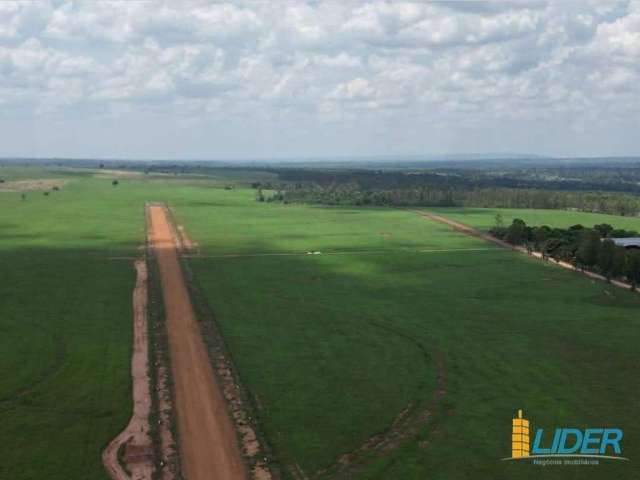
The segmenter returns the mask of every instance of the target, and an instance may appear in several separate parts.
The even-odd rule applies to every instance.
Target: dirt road
[[[526,254],[544,261],[545,259],[540,252],[527,252],[526,248],[519,246],[515,246],[484,233],[474,228],[451,219],[427,212],[417,211],[413,212],[434,221],[445,224],[451,227],[455,230],[468,235],[480,238],[498,245]],[[603,281],[607,281],[606,277],[593,272],[580,270],[570,263],[563,261],[547,260],[552,264],[557,265],[563,268],[574,271],[592,279]],[[609,283],[617,287],[630,290],[632,285],[618,280],[611,280]]]
[[[518,248],[492,236],[484,233],[469,226],[442,216],[426,212],[411,210],[415,213],[434,221],[448,225],[455,230],[468,235],[480,238],[487,241],[501,246],[507,248],[517,250]]]
[[[228,415],[225,401],[217,384],[193,309],[176,252],[176,243],[163,206],[149,206],[149,239],[154,249],[158,263],[164,300],[175,394],[175,406],[177,413],[179,447],[183,474],[189,480],[234,480],[247,479],[233,425]]]
[[[131,366],[131,372],[133,384],[133,413],[129,423],[123,431],[109,443],[102,456],[105,467],[110,476],[114,480],[146,480],[151,478],[153,468],[151,459],[152,447],[149,435],[149,426],[148,419],[151,403],[148,372],[148,340],[147,317],[147,268],[144,260],[136,260],[135,265],[137,277],[133,295],[133,308],[134,312],[133,327],[133,348]],[[118,459],[118,452],[124,444],[124,451],[123,459],[129,473],[122,467]]]

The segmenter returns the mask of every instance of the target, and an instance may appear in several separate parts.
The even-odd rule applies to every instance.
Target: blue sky
[[[211,159],[521,152],[561,156],[640,155],[640,1],[585,1],[441,2],[260,1],[227,3],[191,1],[38,1],[16,2],[0,1],[0,156]]]

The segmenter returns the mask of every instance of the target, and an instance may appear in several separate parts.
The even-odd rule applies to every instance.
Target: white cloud
[[[407,135],[404,145],[407,154],[441,146],[442,131],[465,137],[460,128],[477,129],[476,138],[500,137],[489,130],[506,124],[508,128],[536,129],[540,137],[562,111],[567,132],[566,143],[544,147],[586,154],[570,124],[572,118],[590,135],[583,118],[599,118],[598,132],[605,136],[607,116],[615,115],[617,133],[627,121],[629,136],[635,131],[640,105],[640,2],[545,2],[541,1],[424,3],[418,2],[254,2],[214,3],[196,0],[147,2],[0,2],[0,119],[4,125],[24,115],[36,115],[45,126],[48,118],[112,118],[115,130],[126,139],[135,134],[118,128],[144,114],[146,134],[164,130],[176,118],[209,133],[212,125],[224,125],[224,132],[210,142],[204,133],[192,156],[252,155],[289,153],[234,140],[247,134],[246,124],[284,139],[299,132],[291,148],[307,155],[332,147],[337,153],[351,153],[355,145],[378,146],[364,138],[393,124],[395,139]],[[504,136],[504,150],[528,149],[526,143],[510,144],[521,136]],[[324,133],[340,140],[318,143],[312,135]],[[615,142],[604,137],[602,151],[618,146],[619,134]],[[222,154],[203,154],[213,147],[224,149]],[[482,148],[500,150],[492,139]],[[413,136],[419,125],[425,125],[423,134]],[[459,141],[452,148],[465,148]]]

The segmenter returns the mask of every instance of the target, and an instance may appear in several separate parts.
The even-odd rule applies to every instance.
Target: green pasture
[[[0,443],[6,448],[0,467],[0,479],[32,480],[106,479],[99,455],[107,442],[126,425],[131,411],[130,363],[131,343],[131,295],[135,279],[133,260],[141,254],[145,229],[144,204],[148,201],[166,201],[170,204],[204,202],[211,197],[212,189],[228,181],[226,173],[207,182],[200,179],[155,176],[123,178],[99,171],[52,167],[2,166],[0,175],[5,181],[54,178],[67,180],[60,191],[28,191],[24,201],[20,192],[0,192],[0,425]],[[116,178],[120,181],[116,187],[110,183]]]
[[[135,279],[132,261],[110,259],[117,256],[135,256],[144,231],[142,208],[129,203],[106,182],[72,181],[60,191],[46,197],[40,192],[28,192],[27,201],[21,200],[19,192],[0,193],[0,350],[2,357],[0,365],[0,439],[5,451],[0,467],[0,479],[83,479],[106,478],[100,460],[100,451],[127,421],[131,410],[129,364],[131,333],[131,293]],[[37,178],[46,178],[46,172],[38,172]]]
[[[640,412],[637,403],[629,401],[640,389],[633,370],[638,363],[637,343],[640,336],[639,297],[503,249],[476,250],[492,246],[403,210],[339,208],[254,203],[251,192],[224,192],[207,203],[176,204],[175,212],[200,247],[201,257],[191,260],[198,280],[208,296],[244,380],[256,399],[262,424],[277,453],[286,477],[295,464],[311,478],[374,434],[384,431],[404,407],[424,408],[433,396],[437,358],[442,358],[447,378],[447,393],[426,428],[391,454],[364,461],[351,478],[517,479],[539,477],[540,467],[500,461],[510,455],[510,417],[521,407],[535,428],[619,426],[625,430],[624,454],[632,458],[640,456],[639,430],[634,419]],[[634,478],[637,471],[632,463],[544,471],[550,478]],[[314,252],[318,255],[249,255],[253,254]],[[419,252],[439,249],[456,249],[449,252]],[[547,223],[558,222],[551,214]]]

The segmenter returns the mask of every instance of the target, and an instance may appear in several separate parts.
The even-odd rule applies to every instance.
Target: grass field
[[[155,200],[173,202],[185,198],[203,202],[208,198],[211,186],[221,186],[229,181],[224,177],[207,180],[176,179],[153,175],[149,178],[121,178],[118,187],[112,187],[110,175],[82,170],[48,167],[1,167],[0,175],[5,181],[39,179],[62,179],[67,182],[60,190],[44,196],[42,191],[27,191],[27,200],[22,200],[20,192],[0,192],[0,351],[2,355],[0,367],[0,442],[10,451],[0,463],[0,479],[106,479],[100,459],[102,448],[125,426],[131,411],[131,393],[129,367],[131,348],[131,296],[135,278],[133,263],[144,240],[144,203]]]
[[[0,287],[0,349],[2,356],[0,379],[0,440],[6,452],[0,465],[0,479],[38,479],[105,478],[100,460],[100,450],[126,421],[130,413],[129,363],[131,327],[131,293],[134,277],[131,262],[108,260],[112,256],[132,256],[141,238],[142,211],[113,200],[111,188],[90,182],[76,183],[45,198],[41,193],[29,192],[27,201],[22,201],[17,193],[0,193],[0,261],[2,276]]]
[[[255,204],[250,192],[224,192],[206,205],[181,205],[175,209],[206,257],[192,260],[197,277],[208,294],[241,373],[263,409],[260,416],[284,466],[297,464],[309,475],[325,467],[375,433],[383,431],[406,405],[424,406],[431,398],[435,375],[435,358],[442,355],[447,375],[447,393],[433,423],[391,455],[366,464],[360,471],[360,478],[532,478],[540,474],[535,468],[498,461],[510,454],[510,417],[517,408],[524,408],[536,426],[570,426],[619,425],[625,429],[625,454],[632,458],[640,454],[639,431],[634,422],[639,407],[627,400],[639,391],[633,372],[638,360],[638,297],[504,250],[422,253],[414,250],[441,248],[480,248],[488,245],[403,211]],[[594,469],[548,471],[551,478],[634,478],[636,469],[628,465],[612,465]],[[228,253],[321,251],[324,255],[214,258]],[[333,251],[362,251],[382,251],[368,255],[327,255]]]
[[[440,360],[446,373],[446,392],[426,428],[381,458],[364,458],[353,478],[404,479],[523,479],[541,476],[540,467],[499,461],[510,454],[511,415],[522,407],[535,428],[614,426],[624,428],[623,452],[630,463],[543,469],[545,478],[637,478],[640,452],[638,353],[640,297],[461,235],[409,212],[383,209],[329,208],[254,202],[254,190],[219,188],[231,179],[125,178],[114,188],[108,179],[81,172],[55,171],[49,174],[70,179],[63,189],[47,197],[32,191],[24,203],[17,193],[0,193],[1,332],[0,397],[0,442],[12,450],[0,464],[0,479],[104,479],[99,451],[126,423],[130,410],[129,362],[131,327],[131,292],[134,280],[132,261],[111,258],[136,256],[144,234],[144,201],[167,201],[203,255],[190,260],[199,283],[209,299],[241,375],[256,400],[262,425],[286,473],[296,464],[309,475],[335,463],[338,457],[387,427],[408,404],[418,411],[431,403]],[[639,220],[565,212],[504,210],[505,222],[515,215],[532,224],[570,225],[606,222],[629,229]],[[456,209],[437,212],[481,228],[490,228],[496,211]],[[46,172],[13,171],[15,178],[47,178]],[[299,255],[249,256],[263,253],[295,253]]]

